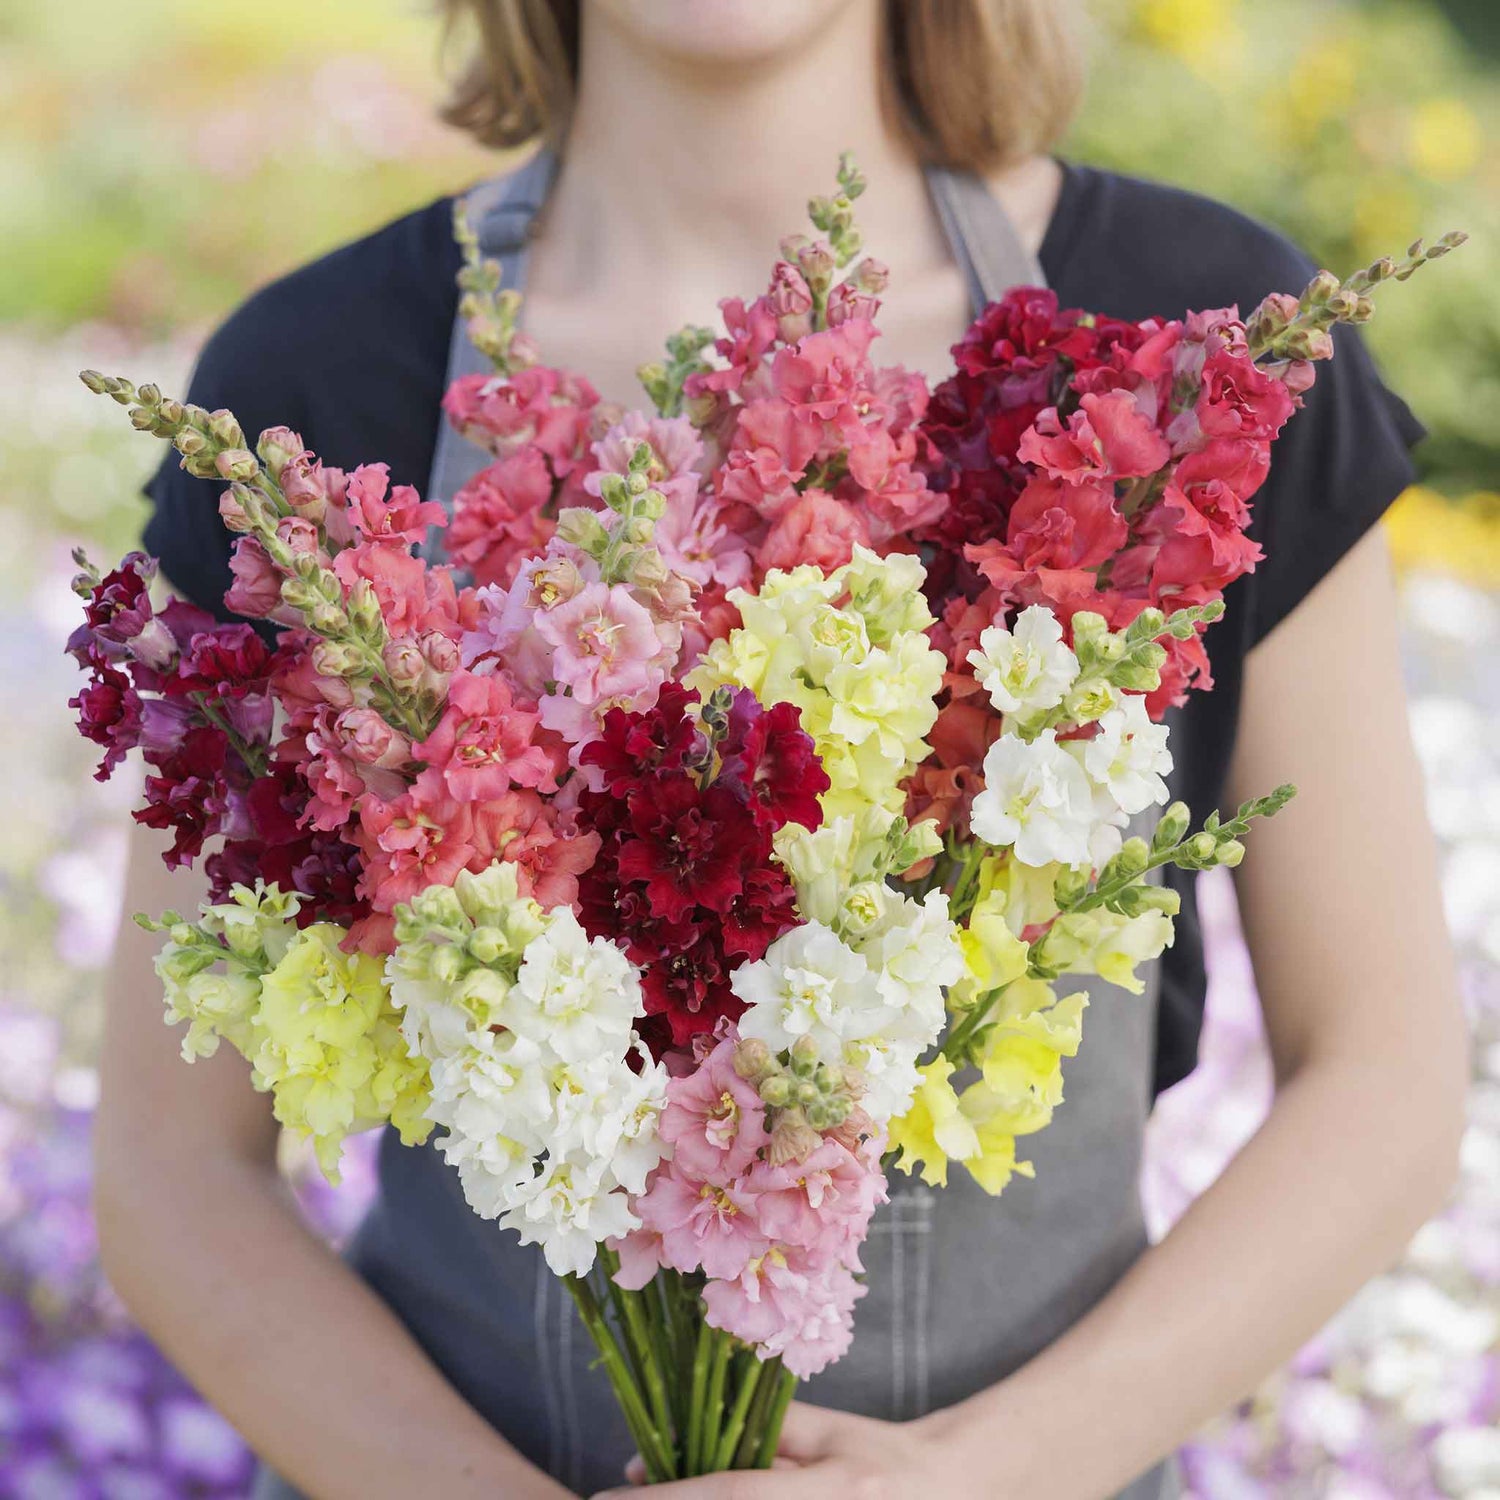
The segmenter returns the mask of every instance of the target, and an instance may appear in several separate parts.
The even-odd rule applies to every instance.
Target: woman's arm
[[[248,1066],[228,1047],[188,1067],[178,1056],[179,1034],[163,1024],[161,990],[150,963],[159,939],[126,922],[115,955],[102,1061],[103,1089],[96,1134],[96,1207],[107,1275],[144,1329],[275,1469],[316,1500],[412,1496],[559,1497],[567,1493],[518,1457],[452,1389],[385,1305],[304,1225],[274,1165],[276,1132],[267,1097],[251,1090]],[[202,894],[202,881],[184,871],[167,874],[156,835],[139,829],[133,839],[125,909],[191,909]]]
[[[1390,1265],[1419,1225],[1442,1205],[1455,1174],[1468,1080],[1466,1040],[1399,670],[1395,601],[1383,538],[1373,532],[1250,657],[1231,791],[1235,800],[1293,780],[1300,794],[1279,818],[1256,827],[1238,886],[1278,1078],[1269,1119],[1210,1190],[1087,1317],[1013,1376],[954,1408],[904,1427],[795,1406],[782,1449],[800,1471],[680,1485],[683,1497],[943,1494],[956,1497],[1048,1496],[1048,1500],[1097,1500],[1113,1493],[1247,1393],[1297,1349],[1365,1280]]]

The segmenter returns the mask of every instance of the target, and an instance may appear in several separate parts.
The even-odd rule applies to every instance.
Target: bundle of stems
[[[630,1428],[650,1484],[734,1469],[768,1469],[775,1456],[785,1414],[798,1380],[777,1358],[762,1359],[752,1347],[707,1324],[700,1295],[701,1279],[662,1269],[646,1287],[632,1291],[615,1285],[618,1258],[603,1247],[592,1273],[565,1279]]]

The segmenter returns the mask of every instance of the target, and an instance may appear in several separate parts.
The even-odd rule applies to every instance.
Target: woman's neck
[[[795,55],[705,70],[643,47],[611,21],[604,6],[586,8],[577,107],[545,229],[551,289],[600,295],[614,285],[639,287],[642,263],[657,265],[686,302],[713,301],[729,287],[756,288],[763,282],[781,235],[806,228],[807,197],[835,190],[834,175],[840,151],[851,150],[872,184],[858,211],[867,244],[899,274],[946,255],[914,155],[884,119],[879,96],[879,8],[863,4],[839,7]]]

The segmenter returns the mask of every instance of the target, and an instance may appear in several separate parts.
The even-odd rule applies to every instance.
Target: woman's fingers
[[[829,1415],[824,1409],[801,1402],[794,1401],[787,1409],[777,1451],[782,1456],[800,1463],[805,1463],[826,1455]]]

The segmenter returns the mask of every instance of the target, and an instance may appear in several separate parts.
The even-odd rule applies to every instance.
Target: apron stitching
[[[924,1209],[918,1224],[919,1234],[919,1255],[916,1283],[916,1305],[914,1311],[916,1351],[914,1374],[914,1416],[924,1416],[928,1409],[928,1385],[929,1363],[928,1340],[928,1316],[930,1285],[932,1210],[933,1204],[930,1197],[919,1201]]]
[[[892,1275],[894,1298],[892,1325],[892,1358],[891,1365],[893,1418],[900,1419],[904,1411],[905,1393],[905,1358],[904,1335],[905,1297],[905,1266],[904,1225],[892,1222]]]

